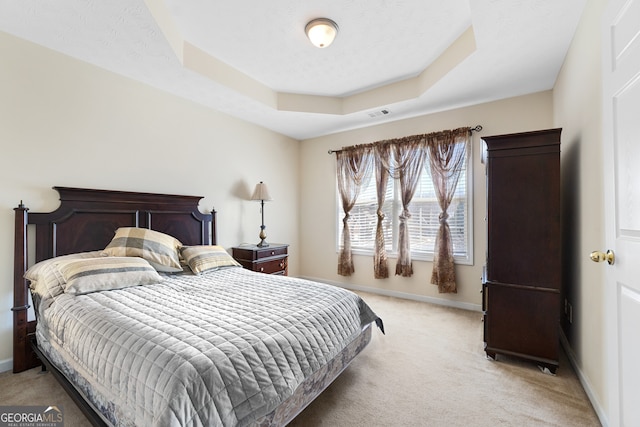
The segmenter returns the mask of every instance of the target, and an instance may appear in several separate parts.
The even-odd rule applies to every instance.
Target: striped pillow
[[[169,235],[156,231],[143,228],[131,227],[122,227],[117,229],[115,236],[109,244],[103,251],[103,255],[121,257],[140,257],[146,259],[157,271],[168,272],[182,272],[183,270],[180,263],[178,250],[182,245],[180,241]]]
[[[241,266],[238,262],[229,255],[223,247],[215,245],[205,245],[201,246],[185,246],[181,248],[181,254],[195,275],[207,271],[226,267],[237,266]]]
[[[89,252],[84,252],[71,254],[44,260],[37,263],[30,267],[25,273],[24,278],[29,280],[31,289],[42,298],[50,298],[55,297],[63,293],[64,280],[61,276],[57,268],[54,268],[53,264],[61,260],[79,259],[100,257],[101,251],[91,251]]]
[[[162,278],[158,273],[146,260],[136,257],[102,257],[96,258],[58,261],[54,264],[65,281],[64,292],[69,294],[80,295],[98,291],[120,289],[133,286],[153,284],[161,282]]]

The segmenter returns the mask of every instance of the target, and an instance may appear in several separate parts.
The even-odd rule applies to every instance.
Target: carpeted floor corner
[[[600,426],[597,416],[564,354],[556,376],[545,374],[534,364],[501,356],[495,361],[486,358],[483,350],[481,313],[366,293],[359,293],[385,322],[386,335],[375,329],[369,345],[340,377],[291,423],[291,427],[340,426],[436,426],[451,427],[538,426],[579,427]],[[50,374],[40,372],[39,368],[19,374],[0,373],[0,405],[55,405],[63,407],[66,427],[87,426],[88,421]]]
[[[539,426],[600,426],[599,420],[564,353],[556,376],[543,373],[535,364],[501,356],[496,361],[486,358],[483,348],[481,313],[376,295],[360,293],[385,322],[386,336],[374,330],[372,342],[341,376],[290,425],[295,427],[322,426],[444,426],[448,427]]]

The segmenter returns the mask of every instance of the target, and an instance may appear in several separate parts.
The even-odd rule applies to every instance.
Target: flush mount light
[[[338,31],[338,26],[333,20],[326,18],[318,18],[309,22],[305,27],[305,31],[312,44],[319,48],[324,48],[329,46],[334,40]]]

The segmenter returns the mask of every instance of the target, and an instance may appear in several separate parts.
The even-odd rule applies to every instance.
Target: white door
[[[598,250],[612,249],[615,254],[614,265],[603,264],[606,272],[605,302],[607,373],[609,404],[609,426],[614,427],[622,426],[629,427],[640,426],[640,0],[609,0],[603,21],[603,154],[605,185],[606,247]]]

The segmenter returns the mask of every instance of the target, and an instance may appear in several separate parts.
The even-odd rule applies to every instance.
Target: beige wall
[[[479,310],[481,302],[481,277],[485,251],[486,237],[484,218],[485,206],[485,187],[484,166],[480,161],[480,137],[485,136],[550,128],[553,123],[551,91],[534,94],[395,122],[308,140],[302,142],[300,166],[301,170],[300,243],[301,274],[306,277],[340,285]],[[349,278],[337,275],[336,229],[337,225],[336,205],[335,156],[327,154],[327,150],[385,139],[473,125],[482,124],[483,131],[473,135],[473,172],[474,218],[473,225],[474,247],[474,265],[458,265],[456,269],[458,294],[439,294],[436,286],[429,284],[433,263],[424,261],[413,261],[414,275],[410,278],[394,276],[384,279],[374,279],[372,257],[354,255],[355,273]],[[394,271],[396,258],[390,260],[390,269]]]
[[[554,126],[563,127],[561,159],[563,188],[563,211],[564,281],[567,301],[573,306],[573,323],[563,320],[563,328],[570,343],[580,376],[601,418],[607,405],[605,370],[604,305],[604,269],[602,265],[593,263],[589,258],[590,251],[604,249],[603,171],[602,167],[601,30],[601,17],[607,0],[589,0],[553,92],[554,112]]]
[[[258,242],[260,219],[259,204],[248,200],[255,184],[262,179],[266,182],[274,199],[264,210],[269,240],[291,243],[291,274],[298,272],[298,210],[299,143],[291,139],[32,44],[0,33],[0,216],[0,371],[9,368],[12,355],[12,304],[14,220],[13,209],[22,200],[33,211],[49,211],[58,207],[58,193],[51,189],[53,185],[178,194],[202,195],[201,209],[208,212],[214,205],[218,213],[219,243],[227,248],[242,242]]]

